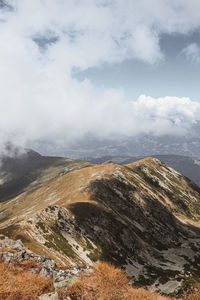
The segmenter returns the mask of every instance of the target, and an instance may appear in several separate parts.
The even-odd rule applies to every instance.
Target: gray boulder
[[[21,240],[19,239],[14,243],[13,248],[13,249],[18,250],[24,250],[25,248]]]
[[[39,297],[39,300],[58,300],[58,293],[57,292],[53,292],[53,293],[44,294]]]

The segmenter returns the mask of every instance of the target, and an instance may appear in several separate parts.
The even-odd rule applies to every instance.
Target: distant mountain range
[[[121,137],[109,139],[103,139],[92,137],[85,137],[81,140],[77,141],[72,144],[66,145],[62,147],[59,145],[44,143],[39,143],[30,146],[45,155],[55,155],[59,154],[60,156],[69,157],[76,159],[85,159],[88,157],[117,156],[138,156],[167,155],[171,155],[171,154],[191,157],[200,160],[200,125],[198,125],[186,136],[182,136],[164,135],[160,136],[148,135],[142,135],[130,137],[129,138]]]
[[[142,134],[130,137],[119,136],[117,137],[113,136],[109,138],[102,138],[89,135],[83,137],[82,139],[67,143],[67,139],[62,145],[51,142],[38,141],[29,145],[29,147],[44,155],[48,155],[68,157],[75,159],[81,159],[85,160],[89,157],[93,157],[93,158],[105,156],[141,156],[139,157],[158,155],[172,155],[170,154],[185,156],[200,160],[200,122],[196,122],[198,123],[193,125],[185,136],[165,135],[156,136],[152,134]]]

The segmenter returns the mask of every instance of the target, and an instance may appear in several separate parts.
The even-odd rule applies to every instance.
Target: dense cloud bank
[[[100,67],[104,64],[113,64],[128,59],[135,59],[144,61],[151,64],[158,63],[165,59],[159,42],[162,34],[186,34],[197,29],[200,25],[200,5],[198,0],[162,0],[130,0],[126,1],[116,0],[66,0],[36,0],[32,1],[22,0],[5,0],[0,2],[0,108],[0,140],[1,150],[8,140],[18,144],[25,145],[31,141],[44,140],[51,140],[61,145],[91,135],[102,138],[107,138],[115,136],[130,136],[142,133],[169,134],[186,134],[191,125],[200,119],[200,103],[192,101],[188,98],[167,97],[156,99],[142,95],[137,99],[126,99],[123,90],[101,90],[96,87],[88,80],[81,82],[72,77],[72,70],[82,70],[92,67]],[[198,46],[189,46],[181,52],[193,59],[197,56]]]

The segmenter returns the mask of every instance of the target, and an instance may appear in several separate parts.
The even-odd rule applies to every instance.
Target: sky
[[[74,77],[81,81],[88,77],[95,85],[102,87],[123,88],[127,97],[133,99],[137,99],[141,94],[150,95],[155,98],[167,96],[188,97],[195,101],[200,101],[199,92],[200,64],[200,32],[196,31],[185,35],[181,34],[163,34],[160,38],[160,48],[162,52],[163,59],[152,64],[147,63],[141,60],[132,59],[128,59],[120,63],[113,65],[105,65],[101,68],[91,67],[83,71],[78,71],[73,73]]]
[[[4,145],[10,141],[24,147],[37,142],[54,143],[63,147],[88,136],[93,136],[100,139],[104,138],[133,137],[142,133],[158,135],[168,134],[177,135],[185,135],[189,133],[191,126],[200,120],[199,80],[200,76],[200,0],[52,0],[0,0],[0,152],[4,151]]]

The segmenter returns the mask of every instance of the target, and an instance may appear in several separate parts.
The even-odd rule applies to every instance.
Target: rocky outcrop
[[[33,263],[31,267],[30,266],[30,271],[33,273],[37,273],[45,277],[52,277],[57,267],[56,263],[52,260],[48,258],[40,256],[40,255],[33,253],[26,249],[21,240],[14,241],[14,240],[8,238],[3,235],[0,235],[0,247],[1,251],[0,254],[0,258],[7,263],[12,264],[17,263],[21,263],[21,264],[29,262]]]
[[[22,268],[28,268],[29,272],[40,275],[46,278],[53,278],[53,286],[56,292],[44,295],[38,298],[40,299],[58,299],[58,295],[56,291],[59,290],[66,290],[70,286],[83,274],[91,272],[91,268],[87,267],[75,267],[63,269],[59,269],[57,265],[54,261],[50,259],[36,254],[29,251],[23,244],[20,240],[15,241],[3,235],[0,235],[0,259],[9,264],[20,266]]]

